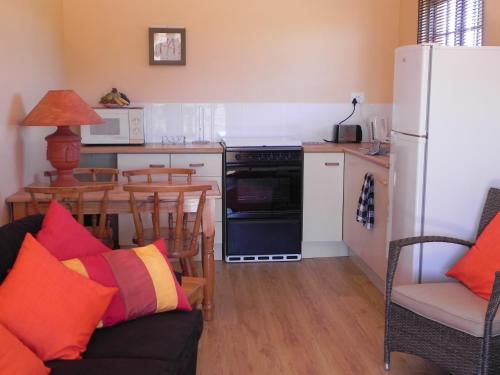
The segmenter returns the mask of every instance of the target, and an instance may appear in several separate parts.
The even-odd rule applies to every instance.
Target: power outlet
[[[363,103],[365,99],[365,95],[364,92],[352,92],[351,95],[351,101],[352,103],[353,99],[356,99],[358,104],[359,104]]]

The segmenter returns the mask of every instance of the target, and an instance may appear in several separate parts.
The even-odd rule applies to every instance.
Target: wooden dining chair
[[[77,180],[84,182],[105,182],[116,183],[119,175],[119,170],[115,168],[105,168],[98,167],[94,168],[77,168],[73,169],[73,174]],[[115,235],[118,225],[118,221],[116,215],[107,215],[105,227],[106,234],[106,238],[105,242],[110,244],[112,248],[117,247],[118,243],[117,235]],[[50,171],[45,171],[44,176],[49,177],[50,182],[54,181],[58,174],[57,170]],[[93,231],[97,231],[98,222],[97,215],[90,215],[91,224]]]
[[[23,189],[30,194],[35,213],[40,214],[44,213],[51,199],[56,199],[68,209],[72,214],[76,216],[79,223],[84,225],[84,194],[95,194],[95,201],[100,201],[99,206],[95,213],[99,215],[98,226],[90,228],[91,233],[109,246],[106,228],[108,200],[108,192],[116,187],[114,183],[90,183],[69,187],[32,186],[28,186]]]
[[[77,179],[81,181],[102,182],[110,182],[115,183],[117,180],[119,174],[119,170],[115,168],[73,168],[73,174]],[[50,182],[54,181],[58,174],[57,170],[50,171],[45,171],[43,176],[49,177]]]
[[[157,165],[151,164],[149,168],[140,169],[128,170],[122,172],[123,176],[127,178],[128,183],[137,182],[146,182],[148,183],[160,181],[165,181],[166,176],[166,182],[172,183],[174,177],[185,177],[187,185],[192,183],[192,176],[196,173],[196,169],[180,168],[167,168],[162,165]],[[164,177],[163,179],[160,177]]]
[[[188,276],[195,276],[195,270],[192,263],[192,258],[198,253],[203,211],[206,200],[206,192],[211,189],[211,185],[176,185],[161,183],[148,183],[146,184],[128,184],[123,186],[123,190],[130,193],[130,206],[136,232],[136,239],[139,246],[144,246],[146,242],[152,242],[162,237],[167,241],[167,247],[170,257],[179,259],[183,275]],[[185,208],[185,196],[195,194],[199,195],[194,222],[184,226]],[[146,241],[145,230],[140,212],[146,209],[145,205],[152,205],[152,209],[147,210],[152,212],[153,229],[152,227],[152,238]],[[165,233],[161,230],[160,215],[161,211],[175,214],[175,226]],[[153,199],[149,199],[152,193]]]
[[[159,182],[163,181],[172,184],[174,181],[174,177],[178,177],[177,182],[181,182],[187,184],[192,184],[192,175],[196,174],[196,169],[180,168],[167,168],[162,164],[150,164],[148,168],[143,169],[127,170],[122,172],[123,176],[127,178],[128,183],[139,182],[147,182],[145,183]],[[162,230],[166,232],[171,231],[173,227],[173,217],[172,213],[168,213],[168,226]],[[145,230],[144,235],[146,240],[152,240],[151,230]],[[183,222],[186,227],[189,215],[187,213],[183,218]],[[137,243],[136,237],[132,240]]]

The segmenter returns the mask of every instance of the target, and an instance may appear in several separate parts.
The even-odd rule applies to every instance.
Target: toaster
[[[360,143],[362,139],[362,129],[360,125],[333,125],[333,135],[332,139],[334,143]]]

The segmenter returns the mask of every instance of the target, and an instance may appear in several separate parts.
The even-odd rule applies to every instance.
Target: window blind
[[[483,22],[483,0],[419,0],[418,30],[417,43],[435,43],[452,46],[464,45],[469,46],[482,46]]]

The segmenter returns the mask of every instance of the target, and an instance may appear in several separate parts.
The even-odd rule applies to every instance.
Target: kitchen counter
[[[103,146],[99,145],[93,146],[81,146],[81,152],[83,154],[150,154],[223,154],[223,149],[220,143],[194,144],[189,143],[184,145],[151,144],[139,145],[109,145]]]
[[[357,156],[374,163],[382,166],[388,169],[390,164],[389,155],[381,155],[371,156],[366,154],[369,149],[371,145],[370,143],[350,144],[323,143],[319,144],[310,144],[304,143],[303,148],[305,153],[349,153]]]
[[[135,145],[131,145],[81,146],[81,154],[198,154],[223,154],[223,148],[220,143],[209,143],[207,144],[196,144],[174,145],[155,144]],[[305,153],[350,153],[384,167],[389,168],[389,155],[383,155],[371,156],[365,154],[370,147],[370,143],[352,144],[338,144],[330,143],[312,144],[304,143],[303,148]]]

